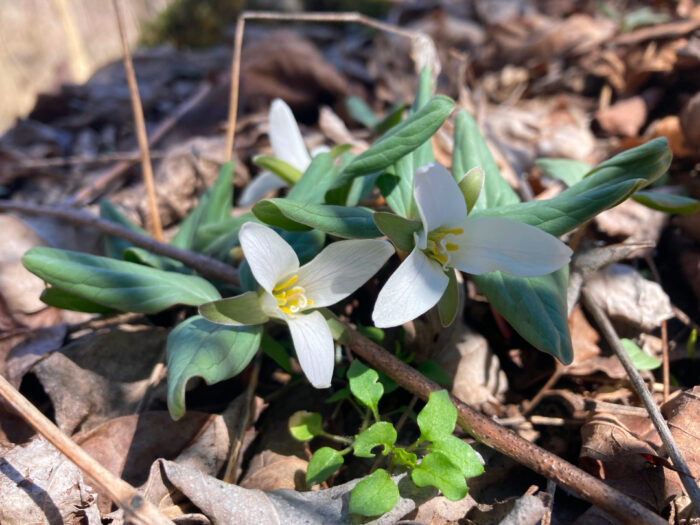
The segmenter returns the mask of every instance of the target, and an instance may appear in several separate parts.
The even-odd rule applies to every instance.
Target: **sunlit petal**
[[[467,215],[467,208],[461,192],[456,182],[444,166],[438,163],[431,163],[418,168],[414,176],[414,195],[425,231],[430,232],[445,224],[459,222],[465,219]]]
[[[317,310],[305,315],[301,314],[286,319],[301,368],[312,385],[317,388],[330,388],[334,364],[334,344],[330,330],[322,314]]]
[[[271,144],[275,157],[285,161],[299,170],[304,172],[310,163],[311,159],[304,143],[300,130],[291,110],[287,104],[280,99],[275,99],[271,104],[269,114],[269,136]]]
[[[303,287],[307,296],[312,302],[312,307],[320,307],[332,305],[350,295],[379,270],[394,252],[392,245],[386,241],[377,239],[371,240],[349,240],[335,242],[329,245],[307,264],[301,267],[298,273],[299,278],[298,285]]]
[[[375,325],[380,328],[396,326],[416,318],[428,310],[437,303],[445,290],[449,280],[442,269],[441,265],[429,258],[419,249],[414,249],[387,281],[378,296],[372,316]]]
[[[498,217],[478,217],[466,220],[459,226],[464,232],[455,239],[459,249],[451,254],[450,266],[471,274],[479,274],[499,270],[521,277],[530,277],[548,274],[568,263],[573,251],[557,238],[535,227],[514,220]]]
[[[238,206],[248,206],[255,203],[271,192],[287,186],[286,182],[272,172],[265,171],[250,181],[243,190],[238,202]]]
[[[266,226],[252,222],[247,222],[241,228],[239,235],[240,243],[254,277],[263,288],[270,293],[281,279],[297,271],[299,267],[299,261],[293,249],[273,230]]]

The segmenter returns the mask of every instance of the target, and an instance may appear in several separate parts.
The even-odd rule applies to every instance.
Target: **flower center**
[[[456,252],[459,248],[457,236],[463,233],[463,229],[459,228],[438,228],[428,233],[427,240],[427,246],[424,252],[427,256],[432,258],[440,263],[444,269],[451,266],[452,252]]]
[[[295,274],[290,277],[273,288],[272,294],[276,301],[279,308],[285,313],[289,315],[295,314],[311,306],[313,302],[306,297],[304,288],[300,286],[294,286],[299,276]]]

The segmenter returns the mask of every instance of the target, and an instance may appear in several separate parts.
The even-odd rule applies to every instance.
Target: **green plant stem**
[[[323,431],[318,435],[324,437],[333,441],[343,444],[350,445],[354,442],[353,441],[352,439],[337,435],[328,433],[324,431]]]
[[[450,397],[458,412],[458,422],[468,432],[481,442],[562,486],[624,522],[633,522],[638,525],[647,524],[668,525],[665,520],[639,503],[559,457],[541,448],[498,424],[456,398]],[[93,227],[100,231],[123,238],[155,253],[168,256],[180,261],[203,275],[211,275],[210,267],[219,268],[216,278],[238,285],[238,276],[235,269],[211,258],[183,250],[173,250],[171,246],[163,244],[125,229],[82,212],[51,207],[0,201],[0,211],[16,211],[34,214],[55,216],[72,223]],[[405,389],[423,400],[427,400],[430,392],[440,390],[440,386],[348,326],[348,344],[355,353],[364,359],[374,368],[383,372]],[[145,245],[136,243],[133,239],[149,241]]]

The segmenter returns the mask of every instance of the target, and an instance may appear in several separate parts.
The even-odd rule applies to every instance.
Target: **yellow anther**
[[[439,228],[428,233],[427,240],[427,245],[424,253],[428,256],[439,262],[446,269],[450,264],[451,256],[451,252],[455,252],[459,250],[459,245],[448,241],[456,240],[456,236],[462,234],[464,230],[461,228]]]
[[[273,293],[283,290],[288,287],[295,283],[298,279],[298,275],[294,274],[286,281],[280,284],[279,284],[273,288]]]
[[[298,281],[298,275],[295,274],[283,282],[274,287],[272,295],[275,299],[278,307],[285,313],[289,315],[295,314],[311,306],[313,302],[306,297],[304,288],[300,286],[292,286]]]

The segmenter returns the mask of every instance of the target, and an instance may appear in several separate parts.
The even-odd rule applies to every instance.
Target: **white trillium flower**
[[[269,113],[269,137],[274,156],[275,157],[286,162],[301,172],[305,172],[315,155],[329,150],[327,146],[320,146],[314,149],[310,154],[306,147],[298,125],[290,108],[283,100],[276,98],[271,103]],[[252,180],[243,191],[239,200],[239,205],[244,206],[252,205],[269,192],[285,187],[287,183],[275,174],[269,171],[265,171]]]
[[[551,273],[569,262],[572,250],[557,238],[533,226],[514,220],[498,217],[485,217],[467,218],[467,208],[459,186],[443,165],[432,163],[421,167],[415,172],[413,192],[422,223],[422,230],[415,236],[416,244],[413,250],[387,281],[378,296],[372,316],[375,326],[382,328],[400,325],[416,318],[437,304],[447,287],[449,279],[445,272],[451,268],[477,275],[498,270],[521,277],[533,277]]]
[[[253,275],[262,289],[257,293],[251,292],[232,298],[200,306],[200,312],[207,318],[216,322],[223,322],[207,313],[208,307],[217,303],[225,307],[225,301],[240,301],[241,323],[229,318],[225,323],[235,325],[258,324],[266,321],[270,318],[284,321],[288,325],[301,368],[313,386],[317,388],[330,387],[334,363],[334,344],[330,329],[323,315],[315,309],[332,305],[349,296],[379,270],[395,251],[389,242],[379,239],[338,241],[327,246],[310,262],[301,267],[295,251],[283,238],[270,228],[253,222],[243,224],[239,235],[240,243]],[[246,316],[254,318],[255,322],[246,321]]]

